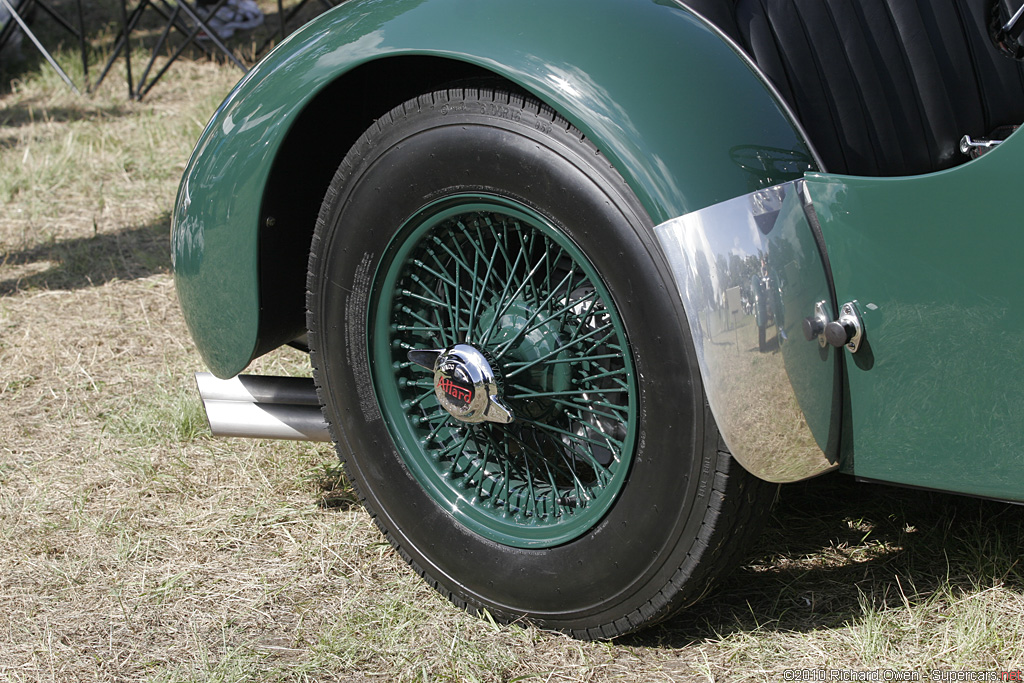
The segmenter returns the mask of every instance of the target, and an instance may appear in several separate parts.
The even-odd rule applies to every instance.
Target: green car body
[[[323,184],[359,129],[330,121],[387,108],[422,84],[401,79],[496,74],[548,103],[599,144],[657,223],[787,180],[814,166],[812,153],[788,111],[729,43],[673,1],[521,2],[478,9],[457,0],[357,0],[318,18],[293,35],[243,79],[214,115],[193,153],[179,191],[172,238],[176,283],[188,324],[206,364],[221,378],[238,374],[257,356],[297,336],[302,327],[305,259],[319,185],[305,194],[286,176],[314,166]],[[868,478],[1013,500],[1024,500],[1024,401],[1019,400],[1024,383],[1016,345],[1024,327],[1010,296],[1021,289],[1017,268],[1000,267],[994,253],[1013,253],[1018,233],[1012,213],[1003,217],[1019,141],[1013,138],[1001,149],[965,166],[925,176],[889,180],[809,175],[808,185],[821,221],[838,301],[856,300],[876,306],[864,311],[873,361],[846,362],[842,375],[850,393],[843,411],[843,452],[827,453],[844,471]],[[781,150],[802,163],[751,168],[736,162],[737,150]],[[831,403],[830,369],[806,384],[824,384],[807,403]],[[396,79],[373,108],[376,89],[365,90],[368,77]],[[288,148],[312,138],[320,147]],[[326,127],[312,132],[300,128],[326,122]],[[699,62],[699,71],[679,66]],[[985,215],[984,231],[973,227]]]
[[[1019,215],[1010,202],[1024,148],[1024,138],[1015,134],[993,151],[965,165],[930,175],[887,179],[811,175],[807,181],[828,247],[837,294],[844,301],[859,301],[869,347],[847,358],[844,377],[850,395],[844,451],[845,468],[859,477],[1015,501],[1024,500],[1024,366],[1021,362],[1024,319],[1016,299],[1024,284],[1024,273],[1011,259],[1024,248]]]
[[[484,10],[456,0],[361,0],[343,5],[300,29],[249,73],[222,104],[199,140],[180,187],[175,215],[173,252],[179,295],[203,358],[220,378],[237,374],[256,356],[295,336],[296,321],[279,321],[266,300],[281,272],[261,275],[260,254],[269,253],[279,263],[281,252],[263,242],[280,237],[285,249],[311,234],[312,224],[292,219],[288,200],[301,204],[303,189],[314,184],[312,218],[342,156],[372,119],[410,96],[449,79],[498,75],[551,105],[595,142],[628,182],[656,223],[797,176],[800,171],[752,170],[735,163],[736,150],[785,150],[810,165],[810,153],[781,106],[732,48],[704,24],[671,2],[500,2]],[[301,307],[302,273],[287,305]],[[703,64],[700,71],[673,67],[696,60]],[[302,254],[288,263],[305,268]],[[296,174],[302,174],[302,189],[293,187]]]
[[[189,328],[206,365],[220,379],[238,375],[257,357],[306,334],[307,264],[321,201],[343,157],[374,121],[410,98],[455,84],[503,87],[541,101],[587,138],[623,179],[650,219],[693,338],[707,401],[726,447],[750,474],[773,483],[796,481],[833,470],[875,480],[1024,503],[1024,317],[1015,304],[1024,276],[1012,258],[1024,248],[1019,215],[1009,203],[1024,148],[1020,133],[973,161],[937,173],[908,177],[872,178],[829,174],[782,97],[736,44],[683,4],[672,0],[533,0],[478,2],[466,0],[350,0],[298,30],[255,67],[223,102],[201,136],[182,180],[173,217],[172,254],[177,290]],[[519,115],[496,104],[486,114],[497,119]],[[506,614],[528,614],[530,609],[510,607]]]

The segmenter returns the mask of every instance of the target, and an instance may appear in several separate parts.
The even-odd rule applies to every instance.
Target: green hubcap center
[[[516,385],[526,388],[532,394],[566,392],[570,388],[571,366],[565,362],[568,352],[565,348],[565,340],[556,321],[544,320],[544,316],[524,300],[515,300],[501,307],[493,306],[481,317],[484,328],[497,330],[492,338],[491,348],[503,352],[502,358],[509,362],[532,366],[517,379]],[[518,399],[513,408],[520,414],[535,420],[552,415],[558,410],[558,404],[548,397]],[[544,363],[542,358],[560,362]]]

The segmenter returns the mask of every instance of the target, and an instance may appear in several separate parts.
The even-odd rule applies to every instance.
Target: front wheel
[[[738,467],[725,451],[703,394],[695,353],[674,284],[651,233],[651,221],[619,175],[585,138],[545,105],[502,91],[469,89],[434,92],[406,103],[378,120],[347,154],[324,200],[311,250],[308,301],[311,357],[326,416],[350,477],[385,535],[422,575],[455,603],[506,621],[523,618],[585,638],[615,637],[665,617],[702,595],[713,578],[744,554],[773,491]]]

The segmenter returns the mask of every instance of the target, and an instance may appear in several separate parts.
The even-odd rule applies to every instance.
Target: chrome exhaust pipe
[[[307,378],[242,375],[226,380],[219,379],[209,373],[195,373],[196,381],[210,428],[214,436],[331,442],[331,438],[328,427],[323,417],[313,381]]]

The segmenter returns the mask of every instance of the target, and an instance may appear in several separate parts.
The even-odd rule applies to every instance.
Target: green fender
[[[261,207],[274,163],[302,112],[326,87],[370,64],[394,58],[444,59],[486,70],[520,86],[553,107],[597,144],[633,189],[655,223],[796,177],[813,165],[811,152],[792,117],[731,43],[680,4],[666,0],[350,0],[294,33],[249,73],[220,106],[200,138],[182,180],[173,219],[172,248],[177,290],[189,328],[208,367],[221,378],[235,375],[267,348],[261,323],[272,308],[270,292],[260,292]],[[373,83],[344,96],[353,101],[373,95]],[[333,114],[346,117],[343,105]]]

